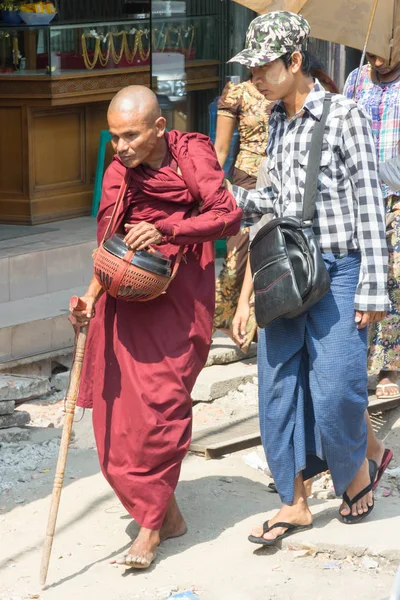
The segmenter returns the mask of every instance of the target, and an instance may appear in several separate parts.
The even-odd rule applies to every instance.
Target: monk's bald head
[[[119,91],[109,105],[108,114],[109,117],[116,113],[130,115],[135,119],[140,118],[148,123],[154,123],[161,115],[161,110],[156,95],[148,88],[144,86],[128,86]]]
[[[166,122],[161,113],[157,98],[153,92],[144,86],[130,86],[123,89],[115,96],[110,104],[107,115],[110,132],[112,136],[112,143],[114,150],[119,156],[123,164],[129,168],[135,168],[142,163],[151,164],[155,161],[154,157],[163,156],[166,150],[165,133]]]

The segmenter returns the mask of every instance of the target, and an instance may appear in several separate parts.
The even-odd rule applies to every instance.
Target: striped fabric
[[[365,65],[362,69],[360,80],[355,98],[355,100],[366,112],[370,117],[372,121],[372,128],[377,148],[379,164],[385,162],[397,156],[398,152],[397,145],[400,139],[400,79],[392,83],[387,83],[375,84],[370,77],[370,65]],[[344,88],[343,94],[349,98],[353,98],[358,68],[349,75]],[[385,198],[393,195],[396,190],[384,184],[383,189],[383,194]]]

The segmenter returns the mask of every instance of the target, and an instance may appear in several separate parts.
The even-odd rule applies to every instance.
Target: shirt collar
[[[303,105],[299,112],[306,111],[314,117],[315,119],[320,120],[322,116],[324,100],[326,93],[325,89],[317,79],[314,79],[315,83],[305,100]],[[287,119],[285,108],[282,100],[278,100],[273,109],[272,114],[277,118],[282,120]]]

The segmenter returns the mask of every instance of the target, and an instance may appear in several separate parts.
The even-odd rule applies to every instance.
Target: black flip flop
[[[286,528],[286,531],[272,540],[267,540],[263,537],[256,537],[252,535],[248,536],[248,540],[253,543],[262,545],[266,546],[270,546],[275,544],[281,540],[294,534],[303,531],[311,529],[313,526],[312,524],[305,526],[291,523],[281,522],[276,523],[270,526],[267,520],[263,525],[263,535],[268,532],[275,528]]]
[[[354,497],[350,500],[346,492],[342,496],[343,500],[351,510],[352,506],[360,500],[364,496],[368,493],[373,490],[374,485],[376,476],[377,475],[378,467],[375,461],[368,459],[369,464],[370,484],[367,486]],[[372,511],[374,507],[374,500],[372,506],[369,506],[367,511],[360,515],[355,516],[350,513],[349,515],[345,516],[340,514],[342,521],[346,524],[354,524],[358,523],[366,518]]]

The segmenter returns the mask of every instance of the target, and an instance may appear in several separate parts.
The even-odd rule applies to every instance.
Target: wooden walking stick
[[[51,504],[48,519],[47,529],[44,544],[40,572],[40,585],[45,586],[53,541],[64,476],[68,450],[71,434],[78,391],[88,331],[88,324],[76,330],[77,334],[76,338],[73,364],[72,364],[70,380],[65,400],[65,413],[61,440],[53,487]],[[70,303],[70,309],[80,310],[84,310],[86,306],[84,302],[76,296],[72,296]]]

